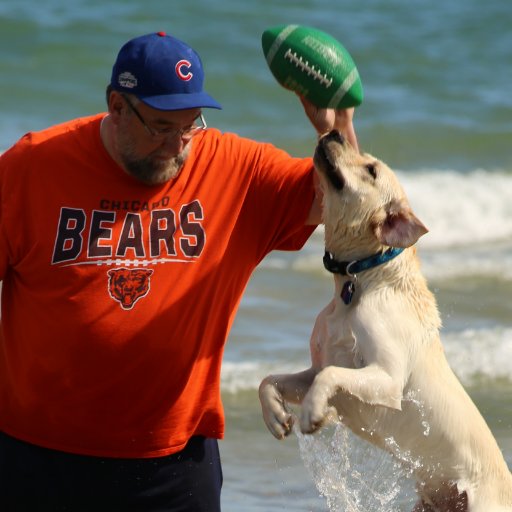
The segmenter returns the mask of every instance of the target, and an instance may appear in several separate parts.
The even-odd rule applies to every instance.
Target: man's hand
[[[329,132],[333,129],[339,130],[352,146],[359,151],[355,130],[353,125],[354,107],[343,110],[337,110],[317,107],[300,95],[299,98],[303,106],[306,115],[320,136]]]

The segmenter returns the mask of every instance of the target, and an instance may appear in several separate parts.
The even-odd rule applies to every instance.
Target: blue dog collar
[[[369,257],[360,260],[344,261],[339,261],[335,259],[331,253],[326,250],[323,259],[324,266],[329,272],[349,277],[342,287],[341,298],[347,306],[351,303],[355,290],[355,283],[358,273],[381,265],[393,259],[403,252],[404,248],[396,248],[392,247],[383,252],[380,252]]]
[[[392,247],[383,252],[380,252],[369,257],[360,260],[344,261],[339,261],[335,259],[331,253],[326,250],[323,259],[324,266],[329,272],[342,275],[353,276],[361,272],[385,263],[393,259],[403,252],[404,248],[396,248]]]

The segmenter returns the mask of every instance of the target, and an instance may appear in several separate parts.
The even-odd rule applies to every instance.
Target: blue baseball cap
[[[222,109],[221,105],[203,90],[204,74],[201,59],[195,50],[182,41],[163,32],[157,32],[137,37],[124,44],[118,55],[112,71],[111,86],[114,90],[135,95],[140,101],[153,108],[160,110],[178,110],[198,108],[211,108]]]

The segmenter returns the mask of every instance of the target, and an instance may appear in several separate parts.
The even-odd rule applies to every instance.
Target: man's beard
[[[124,167],[128,174],[147,185],[159,185],[177,177],[183,166],[188,156],[190,149],[190,145],[187,145],[181,153],[167,160],[157,159],[154,153],[142,158],[136,156],[131,149],[126,147],[121,149],[120,156]]]

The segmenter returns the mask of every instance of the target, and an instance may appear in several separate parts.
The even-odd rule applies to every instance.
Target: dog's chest
[[[317,349],[319,353],[322,367],[331,365],[349,368],[360,368],[364,366],[364,361],[358,346],[357,339],[351,326],[350,316],[347,312],[347,308],[343,307],[341,312],[338,308],[330,314],[325,316],[324,320],[325,324],[323,330],[324,336],[317,338]]]

